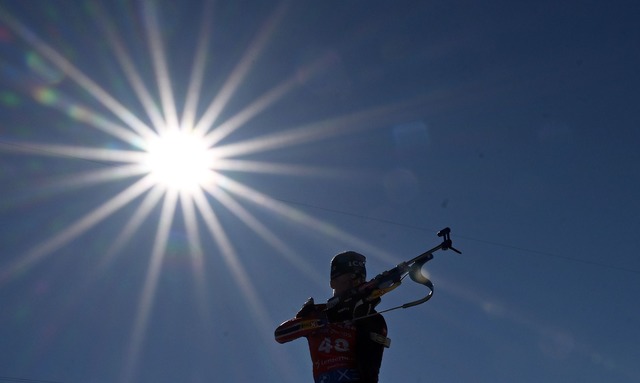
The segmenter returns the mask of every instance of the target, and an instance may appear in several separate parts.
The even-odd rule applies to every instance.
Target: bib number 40
[[[318,348],[318,351],[329,353],[333,350],[340,352],[344,352],[349,351],[349,342],[345,339],[340,338],[333,340],[333,342],[331,338],[326,337],[321,343]]]

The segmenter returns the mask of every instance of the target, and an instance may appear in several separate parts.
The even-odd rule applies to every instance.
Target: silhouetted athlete
[[[387,337],[387,326],[383,317],[374,310],[380,299],[369,302],[359,301],[347,307],[342,307],[338,310],[327,310],[327,304],[315,304],[313,298],[309,298],[295,317],[281,324],[275,331],[275,339],[280,343],[285,343],[301,337],[307,337],[313,368],[314,383],[377,383],[384,349],[389,346],[390,341]],[[333,296],[336,297],[349,292],[366,281],[366,257],[353,251],[347,251],[337,255],[332,259],[330,285],[333,290]]]

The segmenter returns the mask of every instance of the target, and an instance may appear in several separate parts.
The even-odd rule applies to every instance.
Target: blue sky
[[[425,268],[436,287],[434,296],[427,304],[386,314],[392,346],[386,351],[380,375],[382,382],[639,382],[639,236],[640,154],[638,5],[631,2],[512,2],[426,1],[422,2],[334,1],[260,2],[141,1],[15,2],[0,2],[0,353],[0,381],[27,379],[69,383],[136,382],[300,382],[313,380],[305,341],[278,345],[272,331],[312,295],[319,303],[329,298],[328,265],[332,255],[348,248],[367,254],[370,277],[438,244],[437,230],[451,226],[454,245],[465,253],[439,252]],[[206,135],[215,157],[211,178],[180,194],[160,181],[158,170],[141,162],[152,138],[179,123]],[[381,310],[422,296],[426,291],[409,281],[382,299]]]

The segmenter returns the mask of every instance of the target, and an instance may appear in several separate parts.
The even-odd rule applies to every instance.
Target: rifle
[[[452,250],[460,255],[462,252],[454,248],[450,236],[451,229],[447,227],[438,232],[437,236],[443,238],[442,243],[408,261],[403,262],[390,269],[379,274],[369,281],[341,295],[329,299],[326,306],[327,316],[331,322],[338,321],[343,318],[345,312],[353,313],[359,305],[376,301],[383,295],[397,288],[407,275],[416,283],[424,285],[430,290],[425,297],[375,313],[368,313],[350,320],[358,320],[374,315],[402,308],[409,308],[424,303],[432,297],[434,289],[433,283],[422,274],[421,270],[424,264],[434,258],[434,253],[439,250]]]
[[[409,308],[423,303],[429,300],[433,294],[434,287],[432,282],[422,274],[421,270],[424,264],[433,259],[435,251],[450,249],[459,254],[463,254],[453,247],[450,237],[450,230],[447,226],[436,234],[443,239],[442,243],[408,261],[401,263],[389,270],[382,272],[371,280],[339,296],[331,298],[327,302],[325,311],[319,316],[306,317],[306,316],[297,317],[281,324],[275,331],[275,339],[280,343],[285,343],[323,327],[328,323],[359,320],[401,308]],[[399,286],[408,274],[414,282],[424,285],[429,289],[429,293],[424,297],[401,305],[377,312],[372,312],[365,306],[374,307],[379,301],[381,296],[393,290]],[[355,315],[361,304],[367,309],[363,315]],[[305,305],[314,306],[312,297]]]

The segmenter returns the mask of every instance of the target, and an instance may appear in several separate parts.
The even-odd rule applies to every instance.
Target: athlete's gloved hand
[[[304,304],[300,310],[298,312],[295,317],[297,318],[301,318],[309,316],[315,312],[316,310],[314,301],[313,297],[310,297]]]
[[[352,318],[355,319],[369,315],[375,312],[375,307],[382,301],[379,297],[369,301],[361,300],[356,303],[353,309],[353,314]]]

